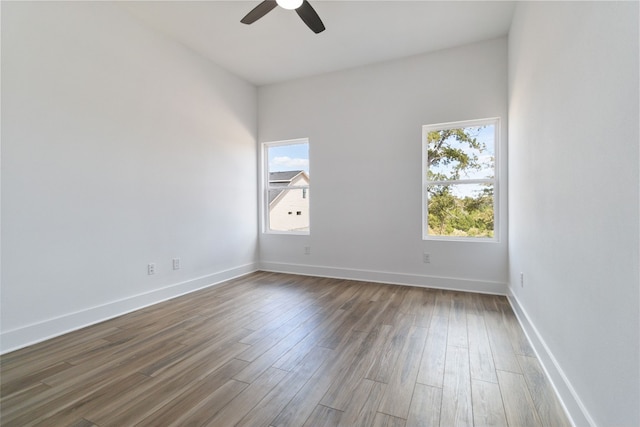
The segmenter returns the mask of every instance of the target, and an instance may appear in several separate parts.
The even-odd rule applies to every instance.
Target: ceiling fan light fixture
[[[244,24],[251,24],[258,20],[278,6],[290,10],[295,9],[296,12],[303,21],[313,32],[317,34],[325,30],[325,26],[315,10],[307,0],[264,0],[239,21]]]
[[[281,7],[285,9],[291,10],[299,8],[302,4],[304,0],[276,0],[277,4]]]

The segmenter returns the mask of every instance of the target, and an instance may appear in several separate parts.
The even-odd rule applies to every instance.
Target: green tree
[[[428,221],[430,230],[430,234],[443,235],[450,234],[452,230],[451,223],[456,212],[456,199],[451,193],[449,186],[433,186],[429,188],[429,214]]]
[[[428,217],[429,235],[481,237],[494,237],[493,185],[487,184],[465,184],[460,182],[448,184],[448,181],[456,181],[471,177],[479,171],[490,169],[492,175],[494,158],[488,155],[487,145],[476,137],[484,127],[471,127],[432,131],[427,133],[428,157],[427,179],[434,183],[428,187]]]
[[[427,132],[428,150],[428,180],[433,181],[456,180],[460,179],[461,172],[466,174],[474,170],[479,170],[484,166],[479,160],[479,154],[483,153],[486,149],[486,144],[479,142],[472,132],[477,133],[471,129],[477,129],[479,132],[479,128],[458,128]]]

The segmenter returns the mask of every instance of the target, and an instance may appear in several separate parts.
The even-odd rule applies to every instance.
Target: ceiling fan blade
[[[276,0],[264,0],[248,13],[240,22],[246,24],[251,24],[261,18],[277,6]]]
[[[306,0],[304,0],[301,6],[296,9],[296,11],[300,17],[305,23],[313,32],[317,34],[325,30],[325,26],[316,12],[309,2]]]

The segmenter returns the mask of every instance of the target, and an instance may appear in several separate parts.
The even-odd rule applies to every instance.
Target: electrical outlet
[[[305,246],[304,249],[304,254],[306,255],[310,255],[311,251],[311,250],[310,246]]]
[[[524,273],[522,272],[520,272],[520,283],[521,287],[524,287]]]
[[[153,263],[149,263],[147,267],[147,271],[148,275],[154,275],[155,273],[155,264]]]
[[[429,264],[430,262],[430,254],[428,253],[423,253],[423,263]]]
[[[173,261],[173,270],[179,270],[181,268],[180,259],[178,258],[174,258]]]

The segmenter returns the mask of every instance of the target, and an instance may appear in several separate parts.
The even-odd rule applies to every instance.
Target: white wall
[[[505,38],[391,62],[261,87],[258,95],[259,141],[264,142],[308,137],[310,142],[311,206],[311,236],[260,235],[261,265],[263,269],[502,293],[506,292],[507,266],[506,181],[503,186],[500,235],[500,243],[462,243],[423,241],[421,235],[421,125],[498,116],[502,118],[502,133],[506,144],[507,108],[507,47]],[[422,252],[431,253],[431,264],[422,263]],[[304,246],[311,246],[311,255],[304,255]]]
[[[640,426],[639,323],[639,127],[638,2],[532,2],[518,4],[509,39],[509,139],[510,229],[509,250],[510,280],[514,303],[577,425]],[[519,272],[525,273],[524,287],[520,287]]]
[[[257,255],[256,88],[137,23],[118,4],[98,2],[2,2],[2,351],[10,349],[256,269]],[[181,257],[182,270],[172,271],[170,260]],[[156,262],[156,275],[147,276],[148,262]]]

